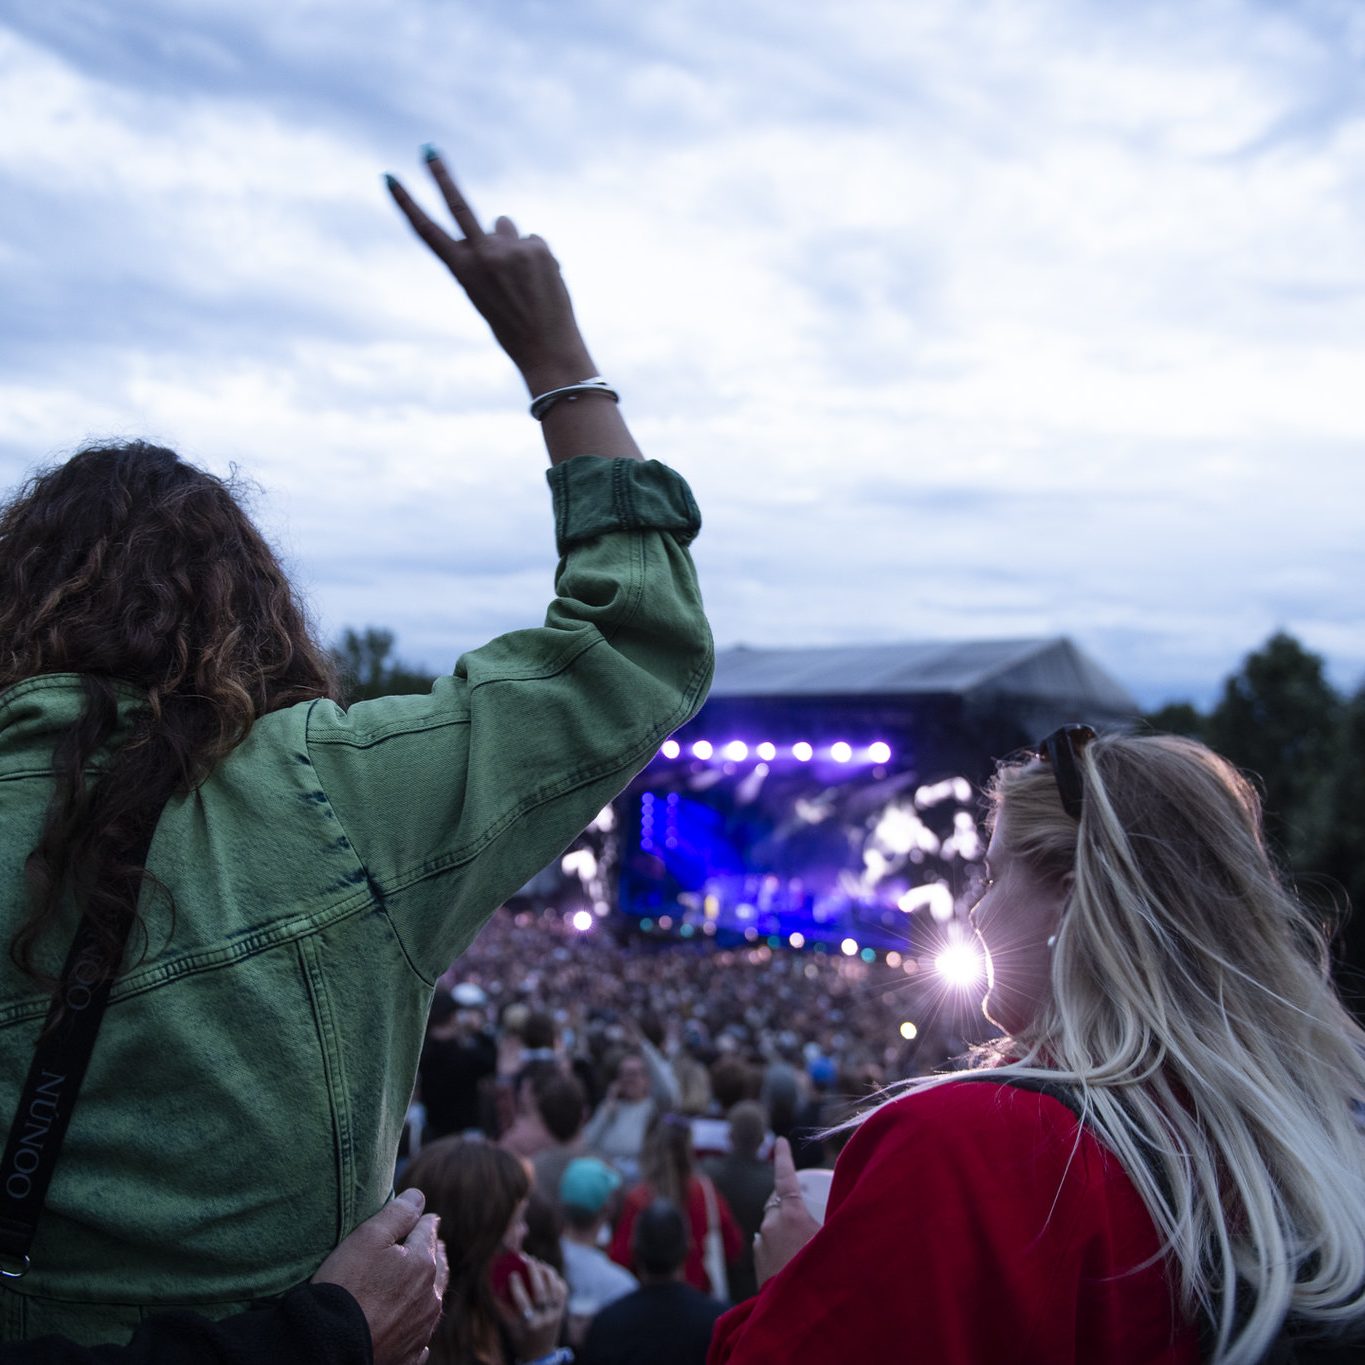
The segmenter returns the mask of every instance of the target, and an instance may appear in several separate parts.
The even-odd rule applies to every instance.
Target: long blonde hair
[[[1257,795],[1232,765],[1199,743],[1175,737],[1110,735],[1095,739],[1078,755],[1085,801],[1079,823],[1063,810],[1052,770],[1034,758],[1000,767],[988,791],[994,821],[1008,807],[1009,852],[1047,882],[1075,877],[1052,951],[1050,992],[1026,1030],[1005,1042],[1003,1071],[1057,1082],[1075,1092],[1085,1122],[1120,1159],[1157,1225],[1177,1274],[1182,1308],[1213,1326],[1215,1365],[1250,1365],[1268,1351],[1287,1315],[1321,1333],[1365,1325],[1365,1140],[1356,1117],[1365,1094],[1365,1034],[1341,1003],[1329,979],[1326,937],[1320,924],[1282,883],[1264,846]]]

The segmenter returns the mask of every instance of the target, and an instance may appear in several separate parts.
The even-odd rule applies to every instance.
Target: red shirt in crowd
[[[1179,1313],[1153,1221],[1120,1164],[1060,1101],[1037,1092],[986,1082],[958,1081],[903,1098],[880,1109],[858,1129],[837,1162],[823,1229],[753,1299],[731,1310],[718,1321],[707,1365],[835,1365],[839,1362],[904,1360],[944,1365],[1197,1365],[1199,1334]]]
[[[693,1176],[689,1181],[687,1214],[690,1233],[690,1243],[683,1269],[685,1282],[705,1293],[711,1293],[711,1284],[704,1265],[704,1246],[707,1229],[707,1209],[702,1177]],[[650,1185],[642,1184],[631,1190],[625,1197],[609,1249],[611,1259],[632,1270],[631,1239],[637,1215],[656,1197]],[[738,1260],[743,1244],[743,1235],[727,1202],[712,1184],[713,1196],[721,1229],[726,1264]]]

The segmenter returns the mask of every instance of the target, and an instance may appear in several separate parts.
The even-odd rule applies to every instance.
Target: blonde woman
[[[1230,764],[1197,743],[1172,737],[1095,736],[1087,726],[1064,726],[1024,760],[1002,766],[991,785],[987,888],[972,913],[992,963],[985,1012],[1008,1036],[983,1053],[981,1070],[912,1083],[862,1117],[836,1168],[824,1226],[806,1214],[785,1149],[756,1252],[762,1292],[718,1324],[710,1365],[874,1359],[1055,1365],[1181,1365],[1348,1359],[1365,1326],[1365,1143],[1356,1116],[1365,1088],[1365,1037],[1329,984],[1324,942],[1313,920],[1280,882],[1264,847],[1257,796]]]

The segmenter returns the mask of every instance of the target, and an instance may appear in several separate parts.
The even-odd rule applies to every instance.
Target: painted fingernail
[[[429,163],[439,160],[440,154],[437,148],[432,143],[424,143],[421,149],[422,155],[425,161]]]

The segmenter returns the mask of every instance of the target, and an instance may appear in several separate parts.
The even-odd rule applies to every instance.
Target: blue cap
[[[820,1056],[812,1059],[808,1065],[808,1073],[812,1082],[818,1085],[829,1085],[835,1082],[837,1075],[837,1069],[834,1062],[826,1057]]]
[[[593,1214],[599,1213],[606,1205],[611,1196],[622,1185],[622,1176],[599,1159],[585,1157],[572,1160],[565,1169],[559,1185],[559,1197],[562,1204],[575,1207]]]

